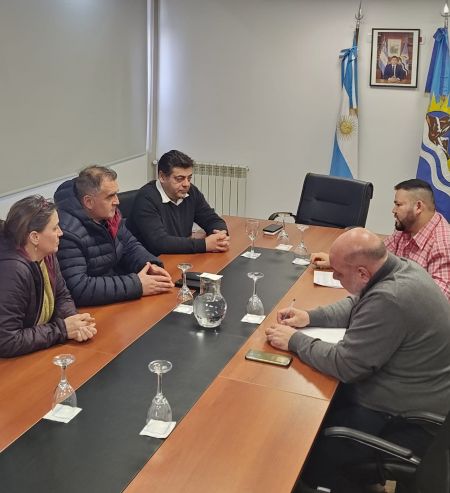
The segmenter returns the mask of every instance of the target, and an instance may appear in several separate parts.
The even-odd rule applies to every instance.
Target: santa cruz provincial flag
[[[358,172],[358,128],[357,99],[357,46],[353,46],[352,48],[341,51],[340,55],[341,61],[341,82],[342,88],[340,110],[337,121],[333,153],[330,171],[331,175],[353,178],[357,178]]]
[[[436,204],[436,209],[446,217],[447,221],[450,221],[450,151],[449,143],[450,139],[450,110],[449,105],[450,83],[450,59],[447,28],[439,28],[434,35],[435,41],[426,84],[425,92],[430,93],[430,102],[425,119],[423,138],[417,172],[417,177],[429,182],[434,192]]]

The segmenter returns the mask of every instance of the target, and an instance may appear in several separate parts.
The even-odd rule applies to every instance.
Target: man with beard
[[[395,220],[395,232],[384,240],[387,249],[398,256],[404,257],[413,260],[426,269],[443,292],[450,300],[450,228],[445,218],[435,210],[435,204],[432,189],[428,183],[419,179],[410,179],[396,185],[393,212]],[[318,267],[325,268],[329,266],[329,260],[328,255],[321,252],[312,254],[311,261]]]

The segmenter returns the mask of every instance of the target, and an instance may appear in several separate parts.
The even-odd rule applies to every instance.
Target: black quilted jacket
[[[60,226],[63,232],[59,245],[58,258],[64,278],[77,306],[101,305],[140,298],[142,294],[142,286],[137,274],[144,266],[146,262],[162,266],[161,262],[144,248],[128,230],[122,220],[116,238],[112,237],[105,224],[95,222],[88,216],[74,192],[74,180],[69,180],[60,185],[55,194],[55,202],[58,207]],[[121,214],[117,209],[116,214]]]

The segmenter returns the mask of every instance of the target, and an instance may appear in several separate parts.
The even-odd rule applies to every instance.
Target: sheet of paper
[[[68,405],[57,404],[54,409],[50,411],[42,417],[45,419],[59,422],[66,423],[70,422],[82,409],[77,407],[68,406]]]
[[[173,421],[172,422],[168,422],[150,419],[146,426],[141,430],[140,435],[144,435],[153,437],[158,438],[165,438],[171,433],[177,423]]]
[[[265,319],[265,315],[260,315],[262,316],[250,314],[246,314],[241,320],[241,322],[249,323],[254,324],[261,324],[264,319]]]
[[[334,273],[325,271],[315,270],[314,273],[314,283],[318,285],[335,288],[342,288],[342,286],[340,282],[334,279],[333,278],[333,274]]]
[[[331,343],[336,343],[343,339],[346,329],[344,328],[328,328],[312,327],[308,327],[310,328],[300,329],[302,333],[311,337],[320,339],[323,341]]]

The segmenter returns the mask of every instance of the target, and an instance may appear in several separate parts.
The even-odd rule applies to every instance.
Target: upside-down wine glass
[[[193,295],[187,285],[186,278],[186,272],[192,268],[192,264],[188,263],[181,263],[176,266],[181,270],[183,282],[182,286],[178,292],[177,297],[178,304],[192,305],[193,301]]]
[[[52,407],[53,411],[58,404],[73,407],[77,407],[77,400],[75,391],[68,381],[67,379],[66,372],[67,367],[75,361],[75,356],[71,354],[61,354],[53,357],[53,364],[61,368],[61,373],[60,380],[54,392]]]
[[[172,368],[172,362],[165,360],[155,360],[150,362],[148,366],[149,370],[157,375],[157,392],[153,399],[147,415],[146,425],[151,419],[155,420],[168,422],[172,421],[172,411],[169,403],[162,392],[162,374],[169,372]]]
[[[295,248],[294,252],[296,256],[297,257],[305,261],[310,261],[310,254],[304,242],[304,231],[305,231],[310,227],[307,225],[302,224],[298,224],[296,225],[300,232],[300,242],[296,248]]]
[[[264,277],[264,274],[260,272],[248,272],[248,277],[253,280],[253,294],[249,299],[247,305],[247,314],[252,315],[264,316],[264,309],[262,301],[256,292],[256,282],[260,279]]]
[[[285,226],[286,218],[286,214],[284,213],[280,213],[279,215],[280,219],[279,220],[282,224],[282,228],[278,234],[277,238],[278,242],[278,244],[282,245],[283,244],[289,244],[289,236],[286,230]]]
[[[250,258],[254,259],[258,257],[258,254],[255,253],[254,248],[254,243],[259,233],[259,221],[255,219],[247,219],[246,224],[246,232],[248,236],[251,241],[251,248],[247,256]]]

